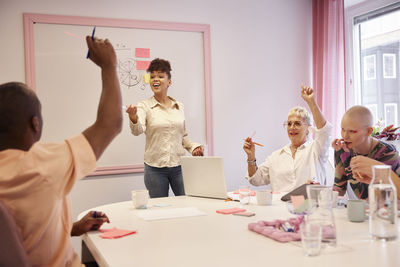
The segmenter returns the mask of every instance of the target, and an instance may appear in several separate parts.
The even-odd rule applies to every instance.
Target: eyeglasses
[[[283,127],[286,129],[293,127],[293,128],[298,129],[302,127],[303,123],[300,121],[286,121],[283,123]]]

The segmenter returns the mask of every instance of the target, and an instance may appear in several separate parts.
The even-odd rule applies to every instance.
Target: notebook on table
[[[221,157],[213,157],[209,156],[205,157],[182,156],[181,159],[181,163],[185,194],[189,196],[214,198],[221,199],[226,199],[227,197],[226,183],[224,174],[223,161]]]

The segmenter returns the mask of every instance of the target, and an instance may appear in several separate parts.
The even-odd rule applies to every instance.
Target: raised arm
[[[317,129],[320,129],[325,126],[326,122],[326,120],[321,111],[315,100],[315,96],[314,91],[311,87],[303,86],[302,84],[301,91],[301,95],[304,100],[307,104],[313,116],[313,119],[316,125]]]
[[[249,177],[253,176],[256,173],[257,169],[255,154],[255,146],[251,138],[252,137],[247,137],[243,145],[243,149],[247,155],[248,169],[248,173]]]
[[[102,90],[98,108],[96,122],[88,128],[83,133],[90,144],[97,159],[101,156],[105,149],[110,143],[116,135],[120,133],[122,128],[122,105],[120,88],[116,70],[116,55],[113,46],[106,38],[106,40],[96,39],[93,40],[87,35],[86,40],[90,53],[90,59],[101,68],[102,86]]]

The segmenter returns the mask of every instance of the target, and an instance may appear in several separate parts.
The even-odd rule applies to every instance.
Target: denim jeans
[[[164,197],[168,197],[169,185],[171,185],[172,190],[176,196],[185,195],[182,175],[181,166],[171,167],[165,167],[159,168],[150,166],[145,163],[144,178],[145,186],[149,192],[150,198]]]

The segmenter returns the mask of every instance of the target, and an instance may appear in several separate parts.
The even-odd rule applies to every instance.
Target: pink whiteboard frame
[[[36,91],[36,80],[34,46],[34,23],[58,24],[92,26],[114,27],[125,28],[164,30],[177,31],[199,32],[203,34],[204,60],[205,86],[206,124],[206,140],[208,147],[208,155],[213,155],[213,134],[212,111],[211,62],[210,39],[210,26],[206,24],[195,24],[171,22],[148,21],[140,20],[119,19],[71,16],[55,15],[28,13],[23,13],[24,27],[25,64],[26,84]],[[138,165],[123,165],[103,167],[98,167],[94,173],[89,176],[116,174],[137,173],[144,172],[144,164]]]

